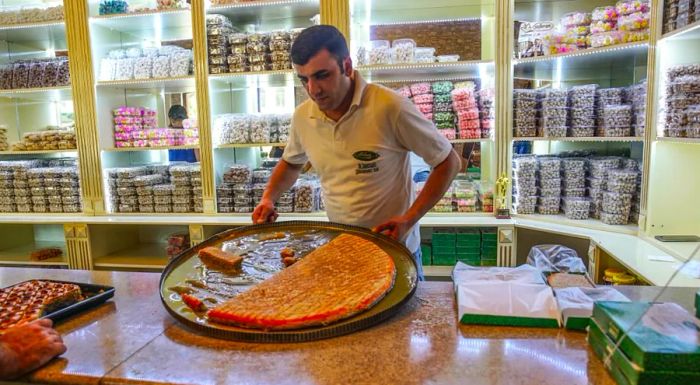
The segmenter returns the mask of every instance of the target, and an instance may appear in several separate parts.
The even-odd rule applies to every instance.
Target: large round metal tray
[[[168,312],[176,319],[187,326],[197,331],[213,337],[252,342],[301,342],[340,336],[370,327],[394,315],[414,294],[417,284],[417,268],[414,260],[407,248],[400,243],[383,235],[372,232],[364,228],[327,222],[303,221],[290,221],[234,228],[216,235],[180,254],[167,265],[162,274],[160,282],[160,291],[161,299]],[[190,311],[177,294],[168,289],[195,274],[196,266],[200,261],[197,255],[201,247],[218,246],[236,239],[280,231],[298,234],[310,231],[324,231],[332,233],[347,233],[362,237],[373,242],[391,256],[394,260],[397,272],[394,286],[380,301],[367,311],[329,325],[304,329],[285,331],[265,331],[218,324],[210,322]]]

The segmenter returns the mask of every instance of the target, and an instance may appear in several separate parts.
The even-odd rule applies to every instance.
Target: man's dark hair
[[[169,119],[177,120],[183,120],[188,118],[186,109],[181,105],[177,104],[170,107],[168,114]]]
[[[291,49],[291,58],[293,63],[299,65],[304,65],[308,63],[310,59],[324,49],[328,50],[336,59],[342,71],[344,61],[349,55],[349,50],[345,38],[337,28],[329,25],[317,25],[305,29],[301,32],[294,42]]]

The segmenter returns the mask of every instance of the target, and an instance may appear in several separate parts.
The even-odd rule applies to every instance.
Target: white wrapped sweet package
[[[452,276],[455,286],[464,283],[469,283],[475,281],[505,281],[524,284],[537,284],[544,285],[545,283],[543,276],[540,270],[530,265],[522,265],[514,268],[506,267],[488,267],[490,268],[475,267],[458,261],[453,271]]]
[[[554,289],[558,306],[562,316],[562,322],[566,328],[582,330],[587,326],[589,320],[592,315],[594,303],[598,301],[630,302],[628,298],[612,287],[607,286],[595,287],[597,288],[577,287]]]
[[[459,283],[457,287],[458,316],[461,323],[472,324],[544,327],[559,327],[559,315],[556,302],[551,288],[543,284],[528,284],[505,281],[474,281]]]

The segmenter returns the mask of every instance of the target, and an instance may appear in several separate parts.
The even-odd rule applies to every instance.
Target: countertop
[[[255,344],[213,339],[196,333],[177,323],[163,308],[158,294],[159,274],[149,273],[0,268],[0,287],[34,278],[43,278],[104,284],[116,287],[116,297],[101,306],[60,322],[56,326],[68,348],[65,354],[24,378],[22,382],[62,384],[125,384],[148,383],[185,384],[522,384],[614,384],[601,363],[586,346],[585,333],[557,329],[469,326],[457,324],[452,283],[430,282],[421,283],[415,295],[400,313],[380,325],[346,336],[313,342],[294,344]],[[683,306],[692,306],[693,289],[671,288],[666,297],[679,297]],[[651,298],[659,288],[622,288],[630,298]]]

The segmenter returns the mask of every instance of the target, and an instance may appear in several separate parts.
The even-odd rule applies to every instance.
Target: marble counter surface
[[[116,286],[116,296],[105,304],[56,324],[68,348],[65,354],[21,380],[30,383],[75,384],[328,384],[614,384],[601,363],[588,348],[584,333],[556,329],[468,326],[457,324],[452,283],[422,282],[414,297],[399,314],[380,325],[346,336],[313,342],[294,344],[255,344],[218,340],[194,333],[171,318],[163,308],[158,293],[159,273],[99,272],[39,269],[0,268],[0,286],[6,286],[32,278],[58,279]],[[645,298],[655,294],[655,288],[640,290],[628,287],[626,294]],[[692,302],[692,289],[679,290],[668,294],[682,297],[687,304]]]

